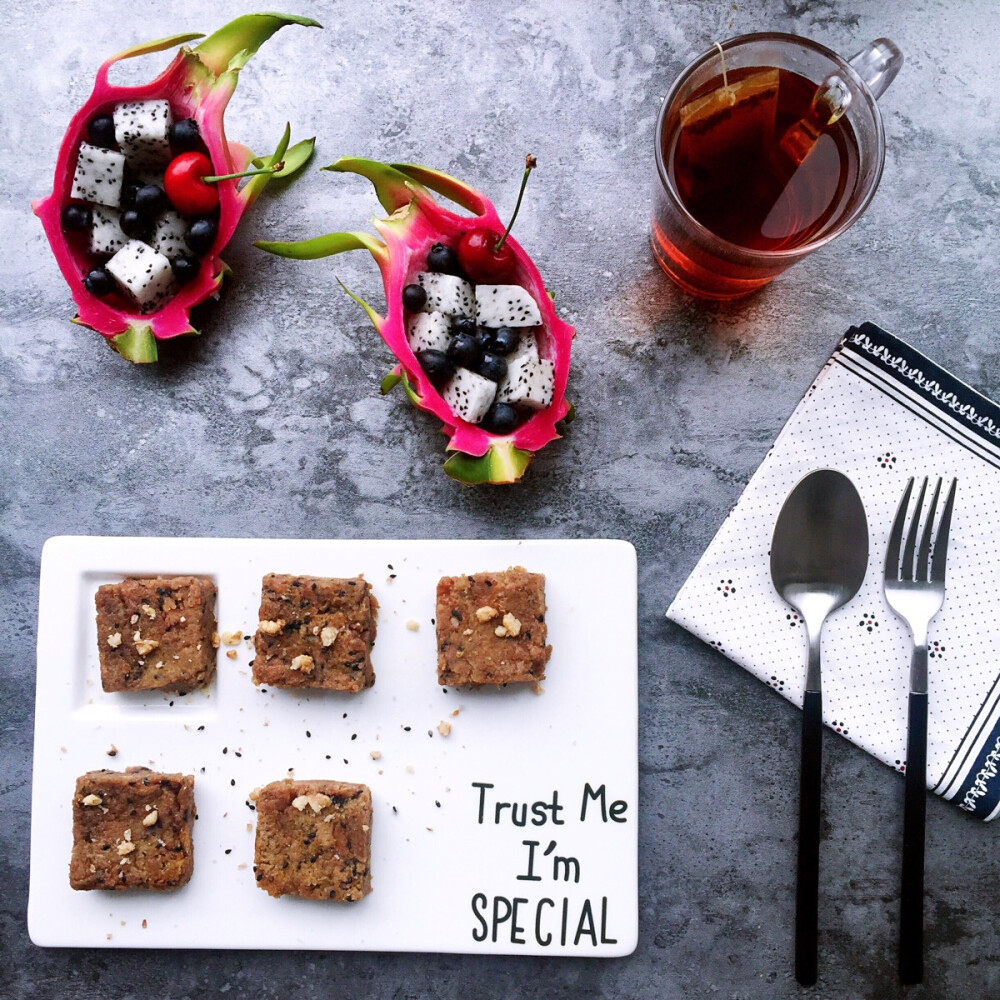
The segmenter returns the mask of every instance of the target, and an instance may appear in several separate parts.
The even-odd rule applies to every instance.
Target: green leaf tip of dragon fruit
[[[485,455],[475,457],[462,453],[455,453],[445,462],[443,467],[446,473],[454,479],[468,486],[485,484],[494,485],[505,485],[517,482],[525,472],[533,457],[533,453],[519,449],[509,442],[500,442],[492,445]]]
[[[137,325],[129,327],[126,331],[108,339],[109,345],[125,359],[138,364],[152,363],[158,361],[158,348],[152,329],[147,325]]]
[[[381,270],[386,299],[385,316],[337,281],[363,309],[399,363],[379,384],[383,396],[401,384],[411,405],[438,418],[448,439],[445,472],[468,484],[514,482],[521,478],[536,452],[560,436],[557,427],[570,411],[565,396],[574,328],[558,316],[534,262],[507,231],[500,262],[510,273],[480,277],[463,272],[461,242],[469,233],[486,234],[481,246],[491,255],[505,228],[492,202],[470,185],[441,171],[415,164],[382,162],[358,157],[342,157],[322,169],[361,175],[370,181],[387,216],[373,221],[378,236],[355,232],[334,232],[300,241],[259,241],[257,247],[289,259],[312,260],[354,250],[368,250]],[[504,351],[511,356],[461,360],[457,343],[469,323],[491,332],[507,326]],[[438,194],[466,211],[461,215],[438,202]],[[536,166],[533,156],[526,159],[526,176]]]
[[[288,125],[274,153],[262,158],[225,136],[224,114],[243,68],[264,42],[285,25],[320,26],[312,18],[266,12],[239,17],[210,35],[189,32],[134,45],[105,60],[98,69],[90,96],[69,123],[58,154],[51,194],[33,203],[77,308],[76,322],[102,334],[123,358],[139,363],[156,361],[158,341],[192,333],[191,309],[217,294],[228,267],[220,257],[243,215],[273,177],[290,177],[313,156],[313,138],[291,145]],[[126,212],[135,210],[124,202],[128,175],[162,174],[174,159],[191,150],[208,161],[202,176],[218,178],[218,200],[210,215],[167,199],[146,208],[145,227],[124,226]],[[157,77],[144,85],[120,88],[109,82],[109,70],[118,61],[178,48],[172,60]],[[63,213],[72,210],[85,224],[64,226]],[[242,185],[232,183],[239,175],[248,177]]]
[[[193,50],[204,64],[217,76],[242,69],[263,43],[282,27],[294,24],[306,27],[323,27],[316,20],[302,16],[277,13],[258,13],[241,16],[225,25],[203,41]]]
[[[384,377],[380,383],[380,394],[387,395],[402,382],[403,377],[401,373],[394,368]]]

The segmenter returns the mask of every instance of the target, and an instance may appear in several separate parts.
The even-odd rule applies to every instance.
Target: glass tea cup
[[[652,248],[660,267],[684,290],[703,299],[730,300],[755,292],[797,261],[847,230],[866,210],[880,181],[885,155],[884,131],[876,99],[889,86],[902,64],[903,54],[889,39],[878,39],[847,62],[821,44],[786,33],[760,33],[731,38],[701,55],[684,70],[664,100],[656,129],[657,186],[652,224]]]

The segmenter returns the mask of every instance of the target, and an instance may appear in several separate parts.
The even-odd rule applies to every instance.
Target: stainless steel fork
[[[923,510],[928,481],[925,476],[911,515],[910,501],[915,479],[909,479],[892,526],[885,562],[884,591],[888,604],[909,626],[913,640],[909,688],[907,743],[905,774],[904,829],[900,920],[899,974],[904,983],[919,983],[923,974],[923,899],[928,693],[928,631],[931,620],[941,608],[944,600],[946,558],[957,480],[953,480],[939,519],[935,522],[943,480],[937,480],[929,507]]]

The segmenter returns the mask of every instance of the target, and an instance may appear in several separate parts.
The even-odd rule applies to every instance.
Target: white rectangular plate
[[[637,944],[637,568],[634,548],[622,541],[364,541],[59,537],[44,545],[41,570],[28,927],[34,943],[49,946],[370,950],[599,956],[629,955]],[[163,692],[104,693],[100,683],[94,603],[97,586],[130,575],[209,575],[218,585],[218,631],[255,632],[262,576],[269,572],[338,577],[365,575],[380,603],[374,687],[359,694],[259,689],[251,681],[252,643],[241,641],[234,661],[219,650],[217,680],[206,690],[183,697]],[[75,778],[88,770],[135,765],[196,776],[195,871],[189,884],[175,892],[71,890],[68,879]],[[253,788],[291,775],[302,779],[327,778],[366,783],[373,791],[372,894],[353,905],[270,896],[256,886],[253,869],[255,816],[247,801]],[[438,577],[504,569],[513,564],[546,574],[548,639],[553,649],[542,694],[525,685],[470,691],[440,688],[436,678],[435,594]]]

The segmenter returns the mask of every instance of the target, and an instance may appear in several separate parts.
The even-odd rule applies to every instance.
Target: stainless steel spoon
[[[803,618],[808,640],[808,663],[803,703],[796,920],[795,975],[803,986],[817,982],[818,875],[822,758],[822,708],[820,658],[822,628],[827,617],[855,596],[863,581],[868,561],[868,526],[860,496],[849,479],[837,471],[822,469],[808,474],[789,494],[777,518],[770,554],[772,582],[780,595]]]

